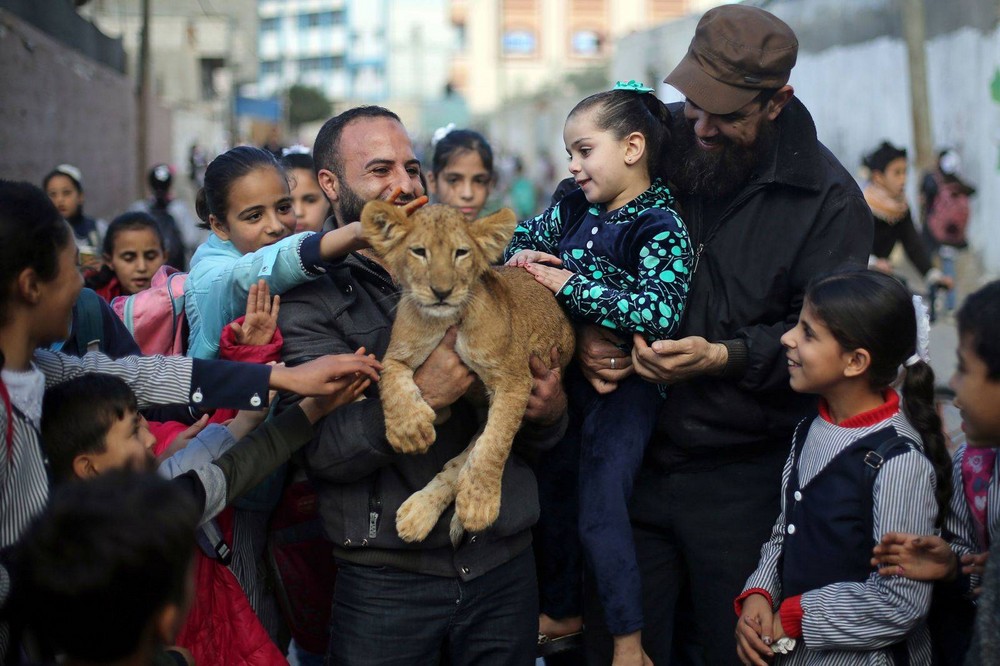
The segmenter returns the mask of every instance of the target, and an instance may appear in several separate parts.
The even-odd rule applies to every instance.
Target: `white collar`
[[[36,429],[40,429],[40,423],[45,386],[45,375],[32,363],[28,371],[15,371],[4,369],[0,372],[0,377],[6,386],[12,403],[21,413],[25,415]]]

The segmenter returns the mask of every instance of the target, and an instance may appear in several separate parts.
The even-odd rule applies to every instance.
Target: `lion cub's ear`
[[[364,237],[379,255],[384,256],[406,235],[410,227],[410,222],[402,208],[384,201],[376,200],[367,203],[363,208],[360,220]]]
[[[517,225],[517,220],[513,211],[508,208],[504,208],[489,216],[472,222],[467,227],[473,239],[491,263],[498,261],[509,242]]]

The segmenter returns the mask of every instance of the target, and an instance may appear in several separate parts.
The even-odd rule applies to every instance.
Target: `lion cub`
[[[411,496],[398,510],[396,524],[400,537],[408,541],[423,541],[453,499],[456,507],[451,533],[453,543],[461,537],[461,529],[480,532],[497,519],[501,500],[501,476],[515,436],[520,427],[532,386],[529,358],[532,353],[547,360],[554,345],[560,352],[560,365],[565,368],[574,350],[573,328],[552,293],[521,268],[492,268],[491,263],[499,259],[517,224],[513,212],[508,209],[469,223],[458,209],[443,205],[424,206],[408,218],[400,207],[374,200],[364,207],[361,219],[364,235],[403,288],[379,387],[388,441],[398,452],[422,453],[434,443],[436,414],[422,398],[412,374],[428,357],[452,325],[459,325],[455,350],[466,365],[481,378],[490,400],[487,422],[478,438],[422,490]]]

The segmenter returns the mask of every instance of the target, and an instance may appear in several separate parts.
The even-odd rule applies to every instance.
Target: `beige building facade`
[[[549,85],[556,85],[567,75],[580,74],[604,68],[613,54],[616,42],[633,32],[675,19],[713,4],[704,0],[452,0],[451,19],[459,34],[459,47],[452,64],[451,79],[457,91],[465,95],[473,114],[487,114],[509,101],[534,95]]]

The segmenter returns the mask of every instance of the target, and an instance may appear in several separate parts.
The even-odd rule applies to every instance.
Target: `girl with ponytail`
[[[844,272],[819,279],[809,286],[797,326],[783,336],[792,390],[820,395],[819,416],[798,426],[782,480],[782,512],[761,552],[760,564],[735,602],[740,618],[736,629],[739,658],[746,664],[809,664],[930,663],[930,642],[923,624],[930,606],[932,583],[882,576],[871,561],[871,550],[885,532],[929,533],[944,521],[951,492],[950,464],[933,398],[934,376],[928,361],[926,310],[897,280],[875,271]]]
[[[213,232],[193,255],[185,288],[185,310],[190,330],[188,356],[211,359],[218,357],[220,335],[223,328],[242,314],[250,288],[262,279],[267,282],[271,293],[278,294],[323,275],[325,263],[367,246],[361,235],[359,222],[324,233],[294,233],[296,218],[288,179],[284,169],[268,151],[248,146],[238,146],[216,157],[207,168],[203,187],[197,195],[196,210],[204,228]]]
[[[579,187],[539,216],[520,223],[506,252],[507,265],[522,266],[552,292],[576,321],[604,326],[610,334],[630,340],[637,334],[651,341],[675,337],[685,305],[693,266],[693,255],[687,229],[673,208],[673,198],[662,175],[669,136],[669,114],[652,89],[632,80],[581,100],[569,114],[563,131],[570,171]],[[603,385],[600,394],[582,374],[571,369],[568,386],[571,417],[566,439],[538,466],[542,509],[538,532],[541,564],[540,652],[559,647],[559,636],[580,631],[579,604],[574,602],[571,590],[578,589],[577,519],[582,550],[594,579],[608,629],[614,637],[614,666],[650,663],[640,645],[643,622],[641,583],[628,511],[634,481],[654,427],[661,399],[660,388],[633,374],[617,384]],[[608,367],[624,369],[631,365],[630,345],[622,344]],[[579,496],[578,517],[571,504]]]

